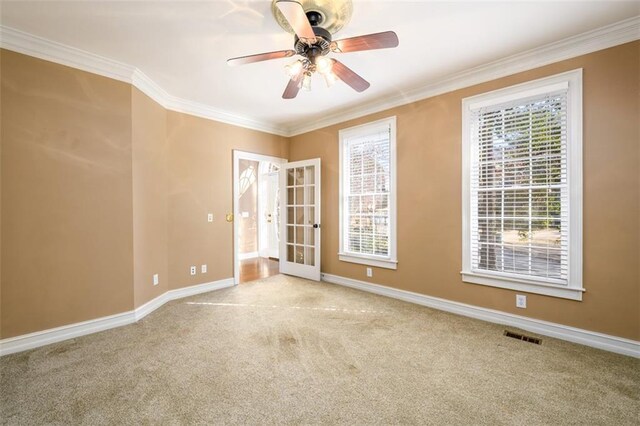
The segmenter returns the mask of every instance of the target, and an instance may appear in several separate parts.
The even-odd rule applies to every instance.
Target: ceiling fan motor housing
[[[307,58],[313,62],[314,58],[318,56],[323,56],[329,53],[332,39],[331,33],[322,27],[316,26],[311,26],[316,36],[316,42],[310,45],[299,39],[299,37],[295,36],[294,48],[296,53]]]

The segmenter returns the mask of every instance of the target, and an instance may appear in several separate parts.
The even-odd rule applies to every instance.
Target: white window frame
[[[461,272],[463,282],[490,286],[580,301],[585,290],[582,286],[582,110],[582,68],[463,99],[462,104],[462,141],[463,147],[462,170],[462,192],[463,268]],[[569,219],[568,276],[567,285],[558,285],[541,278],[528,278],[521,275],[490,271],[472,271],[471,263],[471,160],[476,148],[471,133],[472,111],[485,107],[552,92],[568,86],[567,111],[567,167],[567,181],[569,192]]]
[[[396,199],[397,195],[396,172],[397,165],[396,144],[396,117],[394,116],[373,122],[345,129],[339,130],[339,233],[339,260],[347,262],[360,264],[389,269],[397,269],[397,224]],[[344,161],[346,154],[347,140],[351,138],[374,132],[379,128],[390,128],[390,182],[389,205],[389,256],[369,255],[347,252],[345,243],[346,233],[344,229],[348,229],[345,200],[346,191],[344,186],[349,184],[349,172]]]

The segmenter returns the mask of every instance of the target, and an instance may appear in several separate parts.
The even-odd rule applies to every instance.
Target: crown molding
[[[0,47],[13,51],[129,83],[153,99],[167,109],[233,125],[286,137],[291,137],[364,116],[510,75],[640,39],[640,15],[619,22],[514,55],[429,82],[411,90],[385,96],[351,107],[336,110],[320,119],[304,119],[282,126],[219,110],[208,105],[177,97],[170,94],[136,67],[8,27],[0,25]]]
[[[171,96],[167,100],[167,109],[203,118],[221,122],[263,132],[281,136],[288,137],[289,133],[287,129],[265,122],[254,120],[250,118],[229,113],[215,109],[205,104],[195,102]]]
[[[265,122],[218,110],[207,105],[177,97],[170,94],[140,70],[133,66],[60,43],[4,26],[0,26],[0,47],[9,50],[110,78],[131,84],[167,109],[233,125],[282,136],[288,136],[287,129]]]
[[[435,96],[529,70],[640,39],[640,15],[619,22],[520,53],[454,74],[442,79],[435,80],[415,89],[391,95],[349,108],[337,110],[319,120],[315,120],[310,124],[304,120],[291,124],[288,130],[288,136],[294,136],[361,117]]]
[[[85,71],[121,81],[131,83],[131,77],[135,68],[129,65],[85,51],[11,28],[4,26],[0,26],[0,47],[9,50]]]

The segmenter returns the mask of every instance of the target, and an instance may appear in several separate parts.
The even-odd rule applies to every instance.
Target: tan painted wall
[[[168,150],[166,136],[166,110],[137,89],[132,88],[132,153],[133,175],[133,225],[134,297],[135,307],[138,307],[168,290],[168,212],[167,199],[168,193],[167,158]],[[159,285],[153,286],[153,274],[159,274]]]
[[[169,282],[173,289],[233,277],[233,224],[225,221],[225,214],[232,212],[232,153],[234,149],[284,158],[288,158],[288,139],[175,112],[168,112],[169,176]],[[192,264],[198,266],[198,272],[196,276],[189,276],[189,268]],[[208,274],[201,274],[199,266],[204,263],[208,264]],[[214,214],[214,223],[208,223],[206,215],[210,212]]]
[[[317,157],[322,158],[322,272],[376,283],[446,299],[633,339],[640,340],[640,154],[639,103],[640,43],[634,42],[410,104],[294,137],[291,142],[289,159],[293,161]],[[515,309],[515,292],[461,282],[461,102],[462,98],[581,67],[584,69],[584,286],[587,290],[582,302],[529,294],[527,310]],[[373,278],[366,278],[365,266],[338,261],[338,130],[393,115],[397,115],[398,185],[398,271],[375,268]]]
[[[258,252],[258,230],[257,217],[258,187],[257,177],[258,173],[259,162],[248,160],[239,160],[239,172],[241,177],[244,171],[250,167],[253,167],[256,178],[239,198],[239,211],[248,213],[249,217],[238,217],[239,225],[239,254]]]
[[[640,235],[639,52],[636,42],[436,97],[289,139],[164,110],[130,85],[4,50],[0,58],[1,101],[0,214],[2,220],[0,269],[0,338],[8,337],[127,311],[169,288],[177,288],[232,277],[232,224],[224,221],[224,215],[232,210],[232,149],[238,149],[295,160],[320,156],[323,160],[323,271],[367,281],[363,266],[338,262],[338,171],[337,130],[390,115],[398,116],[399,271],[377,269],[371,281],[430,295],[634,339],[640,338]],[[461,283],[460,154],[461,98],[579,67],[584,67],[585,169],[585,297],[582,303],[529,294],[527,311],[516,310],[512,291]],[[151,287],[151,274],[160,273],[160,287]],[[165,198],[163,193],[162,163],[166,165]],[[198,265],[198,275],[189,276],[190,265]],[[200,274],[200,264],[209,265],[208,274]],[[214,213],[214,223],[207,223],[206,213]],[[166,222],[165,237],[160,230]]]
[[[1,82],[2,146],[2,329],[0,335],[4,338],[127,311],[133,308],[133,295],[131,121],[131,86],[117,81],[3,50]]]
[[[224,216],[232,207],[232,148],[287,158],[288,139],[165,110],[145,95],[127,84],[2,49],[0,74],[2,95],[0,105],[1,135],[0,182],[1,206],[0,337],[5,338],[129,311],[170,289],[232,277],[232,224],[224,221]],[[154,288],[151,281],[154,272],[160,275],[160,284]],[[198,265],[198,275],[189,276],[189,265]],[[208,263],[208,274],[201,274],[199,265]],[[214,212],[214,223],[207,223],[207,212]]]

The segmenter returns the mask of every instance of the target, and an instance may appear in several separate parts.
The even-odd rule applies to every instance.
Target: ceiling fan
[[[342,28],[350,19],[352,12],[352,0],[335,1],[321,0],[272,0],[272,11],[279,24],[286,30],[294,33],[294,49],[270,52],[233,58],[226,62],[232,66],[275,59],[292,57],[299,54],[302,58],[284,67],[291,78],[282,96],[285,100],[295,98],[301,88],[310,90],[311,76],[316,72],[322,75],[330,87],[338,78],[358,92],[362,92],[370,87],[370,83],[339,61],[326,56],[330,53],[343,53],[397,47],[399,43],[397,35],[392,31],[383,32],[333,41],[332,34]]]

